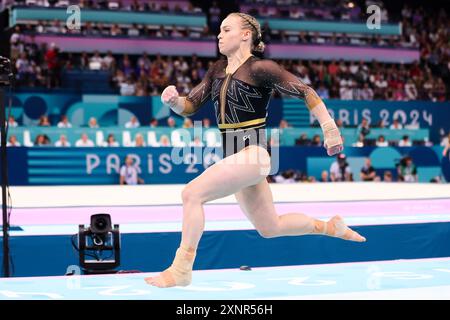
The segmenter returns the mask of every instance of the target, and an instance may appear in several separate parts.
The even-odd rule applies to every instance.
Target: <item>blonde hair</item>
[[[242,28],[251,30],[252,34],[252,38],[251,51],[259,53],[263,53],[265,48],[265,45],[262,39],[261,27],[257,19],[250,15],[243,13],[237,12],[233,12],[228,15],[228,16],[235,15],[233,16],[238,16],[241,18],[242,22]]]

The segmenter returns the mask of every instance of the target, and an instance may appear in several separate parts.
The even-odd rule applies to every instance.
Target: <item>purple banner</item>
[[[361,60],[366,61],[370,61],[375,60],[383,62],[398,63],[411,63],[416,60],[418,61],[420,57],[420,53],[419,50],[415,50],[399,48],[384,48],[366,47],[344,46],[310,45],[282,44],[274,44],[269,46],[268,47],[268,57],[279,59],[288,59],[335,60],[339,60],[340,59],[352,61],[357,61]]]
[[[106,52],[110,50],[113,54],[141,54],[145,51],[149,54],[154,55],[158,54],[165,55],[172,55],[191,56],[195,54],[200,57],[216,57],[217,46],[215,41],[179,40],[145,39],[107,37],[98,38],[90,37],[57,36],[39,35],[34,37],[37,44],[54,42],[62,51],[69,52],[86,52],[91,53],[97,50],[100,52]],[[27,36],[25,41],[30,41],[31,37]]]
[[[97,50],[101,52],[111,51],[115,54],[142,54],[143,50],[150,54],[175,55],[190,56],[194,54],[201,57],[216,57],[217,49],[216,41],[184,40],[147,39],[137,38],[114,38],[104,37],[100,38],[88,37],[39,35],[34,37],[37,44],[54,42],[62,51],[71,52],[93,52]],[[420,52],[417,50],[397,48],[388,48],[341,46],[313,45],[281,44],[272,44],[267,47],[266,52],[266,57],[274,59],[286,59],[337,60],[341,59],[351,61],[369,61],[376,60],[381,62],[400,63],[411,63],[420,58]],[[32,36],[26,36],[26,41],[30,41]]]

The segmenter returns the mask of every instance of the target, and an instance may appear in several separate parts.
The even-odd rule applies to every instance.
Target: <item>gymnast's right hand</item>
[[[173,85],[169,85],[171,86],[166,87],[162,93],[161,98],[162,103],[171,107],[172,108],[177,106],[179,95],[177,90],[175,86]]]

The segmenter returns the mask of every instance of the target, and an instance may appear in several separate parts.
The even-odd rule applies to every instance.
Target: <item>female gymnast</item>
[[[191,283],[193,265],[198,244],[204,229],[204,217],[203,204],[210,201],[234,194],[242,210],[262,237],[266,238],[312,234],[326,235],[352,241],[362,242],[366,239],[346,226],[342,218],[336,215],[327,222],[318,220],[300,213],[277,214],[269,185],[266,179],[270,168],[270,157],[265,136],[265,125],[268,105],[273,90],[303,99],[309,109],[318,119],[324,135],[324,142],[328,155],[332,156],[344,150],[339,130],[323,102],[313,89],[271,60],[257,58],[252,53],[264,51],[259,22],[252,16],[241,13],[231,13],[221,23],[218,46],[220,52],[228,59],[221,59],[211,66],[201,83],[192,90],[187,97],[180,97],[175,86],[169,86],[162,92],[161,100],[178,114],[184,116],[189,116],[195,113],[207,99],[211,98],[214,104],[217,121],[222,137],[224,157],[186,185],[182,192],[183,212],[182,239],[171,266],[157,276],[144,279],[148,284],[159,287],[186,286]]]

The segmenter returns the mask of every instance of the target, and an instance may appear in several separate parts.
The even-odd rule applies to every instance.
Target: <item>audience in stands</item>
[[[319,44],[345,44],[369,46],[389,46],[420,49],[420,60],[410,64],[391,64],[374,61],[370,62],[356,61],[300,61],[284,60],[278,62],[305,82],[315,88],[322,98],[339,98],[345,100],[372,100],[407,101],[414,100],[447,101],[449,96],[450,72],[449,65],[447,15],[446,10],[425,9],[416,6],[406,5],[397,16],[402,24],[402,35],[390,37],[374,36],[350,39],[346,34],[323,35],[316,32],[292,34],[286,31],[267,28],[264,37],[267,43],[282,41],[290,41]],[[118,92],[124,95],[158,95],[168,83],[174,83],[182,94],[189,92],[203,77],[211,60],[192,58],[192,64],[183,63],[182,58],[162,57],[150,57],[144,54],[140,57],[125,55],[121,57],[110,52],[105,55],[98,52],[81,54],[61,53],[55,44],[38,46],[33,40],[24,41],[24,33],[29,34],[35,32],[49,33],[56,32],[66,32],[64,24],[56,21],[41,21],[34,31],[31,25],[16,26],[11,37],[11,55],[13,59],[17,81],[20,86],[46,86],[50,88],[61,86],[61,74],[77,68],[82,69],[97,68],[111,72],[114,85]],[[278,9],[266,2],[262,5],[241,4],[242,8],[261,17],[277,17],[310,19],[367,20],[366,13],[354,2],[353,7],[332,5],[333,1],[325,0],[321,5],[321,9],[316,8],[312,10],[309,5],[287,6],[278,4]],[[110,26],[99,23],[86,22],[83,26],[81,33],[89,36],[110,34],[114,36],[179,37],[187,37],[198,32],[190,29],[171,26],[160,26],[155,29],[136,24]],[[188,5],[182,9],[172,6],[148,5],[142,1],[132,6],[121,6],[120,10],[129,10],[133,7],[143,11],[149,11],[194,13],[200,10]],[[215,39],[217,33],[214,29],[220,8],[213,6],[205,13],[209,18],[210,39]],[[382,16],[385,20],[389,15],[383,5],[383,1],[377,1],[382,8]],[[84,3],[82,7],[102,7]]]

